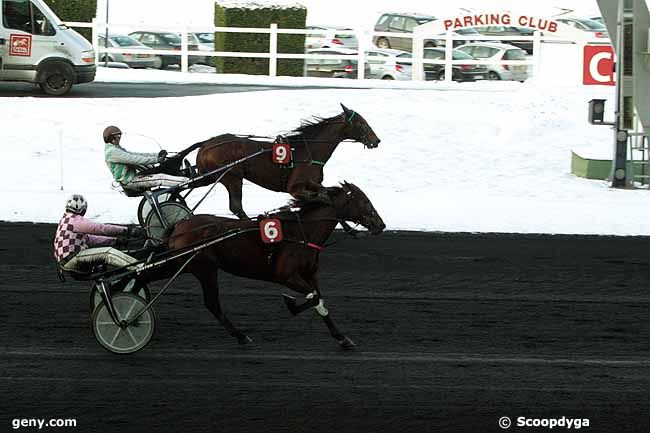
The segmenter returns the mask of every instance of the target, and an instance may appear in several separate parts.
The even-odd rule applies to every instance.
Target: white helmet
[[[81,215],[85,215],[87,208],[87,201],[82,195],[76,194],[68,198],[65,209],[70,212]]]

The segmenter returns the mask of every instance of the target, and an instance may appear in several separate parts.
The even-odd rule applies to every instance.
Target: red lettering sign
[[[280,219],[272,219],[268,218],[260,221],[259,225],[261,237],[262,242],[267,243],[267,244],[281,242],[283,239],[283,235],[281,223]]]
[[[584,48],[583,81],[583,85],[615,85],[614,60],[614,54],[612,46],[606,45],[586,45]]]
[[[9,55],[12,56],[30,57],[32,48],[32,35],[10,34],[10,40]]]
[[[285,165],[290,164],[292,160],[291,153],[291,149],[289,144],[283,143],[276,143],[273,146],[272,154],[273,152],[272,158],[274,163],[279,164]]]

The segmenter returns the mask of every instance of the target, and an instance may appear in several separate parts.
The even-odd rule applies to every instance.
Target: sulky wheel
[[[153,239],[162,240],[164,236],[166,229],[172,227],[178,222],[192,214],[191,210],[186,206],[178,202],[168,201],[159,206],[162,222],[160,219],[157,212],[153,209],[151,209],[146,217],[144,227],[149,237]]]
[[[148,303],[151,299],[151,293],[147,285],[137,279],[131,279],[127,284],[121,291],[128,293],[132,293],[137,295]],[[99,290],[95,283],[91,289],[89,305],[90,303],[90,310],[91,314],[102,301],[102,298]]]
[[[156,318],[154,310],[150,308],[143,313],[134,323],[128,324],[146,305],[145,301],[140,297],[130,293],[121,292],[112,296],[112,302],[120,325],[116,325],[112,319],[106,304],[102,302],[95,310],[92,316],[92,326],[95,337],[99,344],[109,351],[119,354],[128,354],[136,352],[146,346],[153,336],[156,325]]]
[[[145,228],[145,220],[152,208],[151,204],[149,202],[146,197],[142,197],[138,207],[137,213],[138,221],[141,227]],[[158,202],[161,204],[168,201],[175,201],[187,206],[185,199],[177,192],[169,194],[161,194],[158,198]]]

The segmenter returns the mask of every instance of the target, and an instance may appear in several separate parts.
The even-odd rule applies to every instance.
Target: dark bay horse
[[[168,250],[181,249],[238,229],[252,230],[208,247],[195,257],[186,270],[198,279],[202,287],[205,304],[231,335],[237,338],[241,345],[252,341],[232,324],[223,311],[219,299],[218,270],[222,270],[238,276],[281,284],[305,296],[305,301],[298,305],[294,298],[285,295],[284,299],[290,311],[294,315],[313,307],[323,319],[331,334],[343,348],[351,348],[355,343],[338,330],[325,307],[318,281],[319,253],[337,224],[342,221],[350,221],[364,226],[373,234],[380,234],[386,226],[365,194],[353,184],[344,183],[339,187],[326,188],[329,204],[315,198],[300,198],[293,201],[291,206],[269,216],[281,220],[284,241],[273,244],[263,243],[257,221],[218,217],[210,215],[196,215],[178,223],[167,241]]]
[[[294,148],[293,163],[289,165],[274,164],[270,153],[265,153],[236,166],[225,175],[221,181],[229,193],[229,208],[239,218],[248,218],[242,207],[242,181],[246,179],[264,188],[279,192],[287,192],[296,198],[303,196],[316,195],[321,192],[323,176],[323,168],[341,141],[350,140],[361,142],[368,148],[375,148],[380,144],[380,140],[362,116],[342,105],[343,113],[330,118],[307,122],[293,132],[282,137],[282,141]],[[182,152],[185,154],[197,148],[199,149],[196,162],[199,173],[205,173],[252,154],[263,149],[273,149],[273,142],[255,140],[231,134],[223,134],[192,146]],[[205,184],[213,183],[214,179],[207,179]]]

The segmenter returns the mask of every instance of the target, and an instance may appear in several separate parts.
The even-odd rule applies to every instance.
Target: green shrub
[[[73,21],[76,22],[86,22],[90,23],[97,14],[97,0],[45,0],[45,2],[55,13],[62,21],[67,22]],[[91,29],[82,28],[84,29],[74,29],[77,31],[90,41],[92,36],[92,32]]]
[[[278,28],[297,29],[305,29],[307,10],[303,7],[297,6],[288,8],[283,6],[272,6],[256,9],[248,8],[244,6],[228,7],[215,3],[215,26],[223,27],[269,28],[272,23],[278,24]],[[230,33],[216,32],[215,37],[215,51],[253,52],[264,53],[269,53],[270,35],[255,33]],[[269,59],[251,58],[217,57],[216,62],[217,71],[221,73],[231,73],[261,75],[267,75],[269,71]],[[305,50],[305,35],[296,35],[278,34],[278,53],[304,54]],[[288,76],[303,76],[304,59],[279,59],[277,67],[277,75]]]

